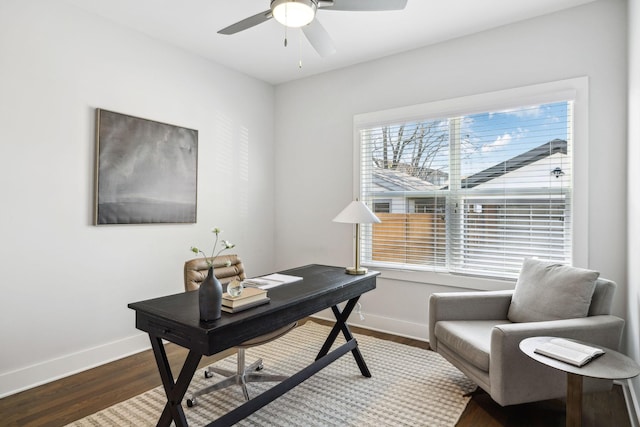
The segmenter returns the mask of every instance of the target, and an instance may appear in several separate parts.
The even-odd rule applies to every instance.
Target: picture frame
[[[96,156],[95,179],[95,225],[122,224],[196,223],[197,219],[197,190],[198,134],[196,130],[102,109],[96,107]]]

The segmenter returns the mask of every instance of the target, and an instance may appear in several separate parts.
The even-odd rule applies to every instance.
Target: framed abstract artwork
[[[114,224],[185,223],[195,223],[197,208],[197,175],[198,131],[101,109],[96,110],[95,225]]]

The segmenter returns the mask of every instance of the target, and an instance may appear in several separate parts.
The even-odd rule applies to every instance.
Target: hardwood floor
[[[9,427],[46,426],[56,427],[64,425],[134,396],[161,384],[151,350],[134,355],[48,384],[0,399],[0,425]],[[485,393],[479,391],[474,394],[457,425],[459,427],[552,427],[565,425],[564,401],[558,400],[506,407],[499,406]],[[585,426],[607,426],[626,427],[630,424],[621,388],[615,385],[611,392],[585,395],[583,407],[583,421]],[[427,343],[411,339],[357,328],[353,328],[354,332],[370,335],[422,348],[428,349]],[[185,350],[173,344],[167,344],[167,352],[173,371],[177,372],[187,354]],[[226,351],[219,355],[203,358],[200,366],[205,366],[234,352]],[[331,324],[315,319],[317,323]]]

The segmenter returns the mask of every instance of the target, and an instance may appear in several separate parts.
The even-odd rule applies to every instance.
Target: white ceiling
[[[285,28],[273,19],[234,35],[219,35],[216,31],[247,17],[269,9],[270,0],[63,0],[85,10],[102,16],[155,38],[197,54],[241,72],[272,84],[277,84],[462,36],[587,3],[595,0],[409,0],[406,8],[401,11],[371,12],[354,12],[319,10],[316,16],[333,40],[338,52],[328,57],[320,58],[298,29],[288,29],[288,48],[283,46]],[[297,65],[302,58],[302,69]]]

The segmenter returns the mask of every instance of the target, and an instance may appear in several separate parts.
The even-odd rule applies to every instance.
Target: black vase
[[[199,301],[200,321],[211,321],[221,318],[222,286],[219,280],[215,277],[213,267],[210,267],[208,271],[208,275],[204,281],[200,284],[199,291]]]

